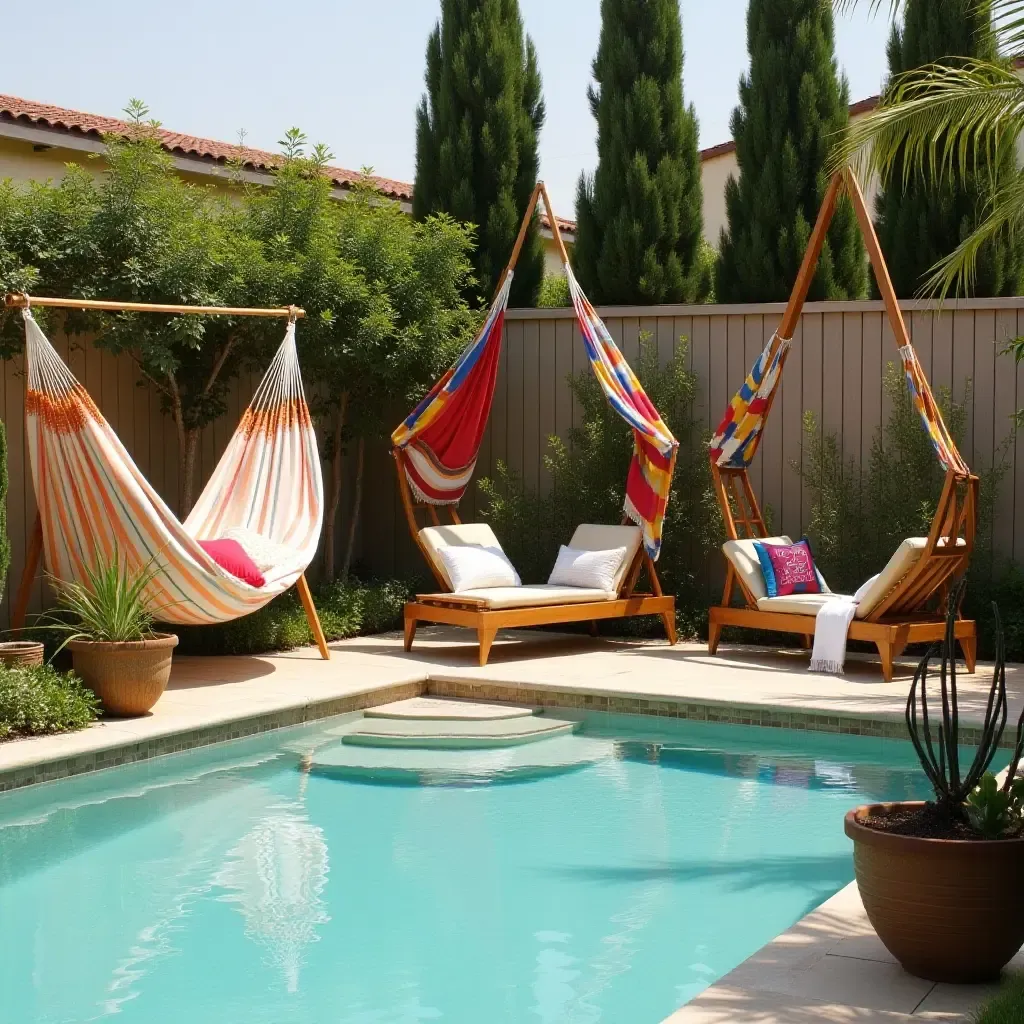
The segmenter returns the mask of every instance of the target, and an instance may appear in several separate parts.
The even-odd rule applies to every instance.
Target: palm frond
[[[902,161],[904,185],[915,172],[940,180],[943,174],[957,166],[963,174],[987,160],[990,167],[1006,145],[1012,146],[1024,128],[1024,85],[1007,65],[973,60],[959,67],[931,64],[900,76],[894,81],[875,110],[847,126],[830,157],[831,171],[852,164],[863,174],[877,173],[886,181],[897,161]]]
[[[1013,238],[1024,229],[1024,171],[1019,171],[996,187],[983,212],[977,228],[962,241],[954,251],[934,265],[918,293],[924,296],[945,297],[954,289],[961,294],[972,294],[979,251],[991,240],[1001,235]]]

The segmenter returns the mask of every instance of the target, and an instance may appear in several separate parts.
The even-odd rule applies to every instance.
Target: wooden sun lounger
[[[954,584],[968,569],[974,543],[978,502],[978,477],[968,471],[949,468],[928,538],[914,538],[900,548],[914,543],[921,552],[915,561],[896,553],[883,573],[879,591],[850,624],[849,638],[874,643],[880,653],[885,681],[892,680],[893,662],[908,644],[943,639],[946,605]],[[764,581],[738,570],[728,546],[742,540],[767,537],[767,529],[746,469],[719,466],[712,461],[712,478],[726,528],[727,572],[721,605],[709,608],[709,651],[715,654],[724,625],[798,634],[810,648],[816,625],[815,615],[770,610],[772,601],[756,591]],[[779,338],[792,339],[839,194],[844,187],[853,205],[898,349],[911,343],[860,188],[849,169],[833,176],[813,231],[794,288],[777,332]],[[976,658],[976,623],[961,618],[954,629],[970,673],[974,671]],[[734,588],[738,582],[747,606],[731,607]],[[772,399],[762,415],[767,418]]]
[[[652,562],[641,547],[634,558],[616,598],[597,601],[498,608],[489,607],[487,599],[457,594],[418,594],[415,601],[406,604],[404,612],[405,650],[411,650],[418,624],[422,622],[442,623],[467,627],[475,630],[478,638],[480,666],[486,665],[493,640],[499,629],[580,622],[591,622],[594,634],[598,620],[643,615],[656,615],[661,618],[670,644],[677,643],[674,596],[663,594]],[[646,568],[651,584],[651,593],[635,592],[635,587],[641,568]]]

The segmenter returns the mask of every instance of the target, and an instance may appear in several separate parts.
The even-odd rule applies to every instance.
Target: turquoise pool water
[[[329,744],[335,721],[0,796],[0,1022],[68,1024],[112,1017],[127,1024],[477,1024],[481,1021],[549,1024],[655,1024],[849,881],[853,868],[841,816],[856,802],[923,796],[910,747],[886,741],[693,724],[588,717],[582,740],[595,760],[570,771],[491,786],[481,771],[456,784],[384,784],[301,770],[301,756]]]

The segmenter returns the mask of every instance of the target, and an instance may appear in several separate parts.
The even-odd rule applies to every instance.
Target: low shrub
[[[315,640],[295,591],[288,591],[255,613],[227,623],[205,626],[169,626],[165,628],[180,635],[179,653],[205,655],[250,655],[291,649],[312,644]],[[313,596],[326,638],[331,641],[398,628],[401,624],[403,604],[412,594],[412,585],[399,581],[361,583],[351,579],[346,583],[326,584],[316,589]]]
[[[891,409],[888,417],[874,437],[866,466],[853,459],[844,460],[837,435],[823,431],[813,415],[805,413],[801,460],[794,465],[811,497],[810,516],[806,529],[816,560],[833,590],[850,593],[882,568],[905,537],[928,535],[945,476],[907,391],[903,370],[890,362],[883,377],[883,388]],[[993,524],[999,489],[1008,467],[1008,457],[1013,437],[1010,433],[996,449],[992,465],[973,468],[980,475],[980,496],[975,544],[963,612],[979,622],[979,651],[984,658],[993,656],[992,601],[996,600],[1002,613],[1008,661],[1024,658],[1024,574],[1016,565],[999,563],[993,553]],[[967,380],[962,401],[954,401],[948,388],[936,388],[936,401],[956,442],[963,443],[971,382]]]
[[[621,520],[624,486],[633,448],[632,433],[607,402],[590,368],[568,378],[569,386],[582,411],[581,425],[570,430],[568,441],[550,436],[544,462],[553,482],[545,495],[528,489],[521,478],[499,462],[496,479],[481,479],[482,516],[491,523],[505,550],[524,580],[546,580],[560,544],[567,543],[579,523],[617,523]],[[656,344],[645,334],[640,341],[640,355],[634,368],[643,387],[680,444],[664,528],[664,542],[657,568],[664,591],[676,595],[680,631],[684,637],[706,635],[707,595],[704,575],[708,558],[720,542],[723,528],[712,490],[706,443],[693,412],[698,390],[697,377],[687,367],[687,339],[681,339],[669,364],[660,366]],[[647,632],[658,627],[655,620],[627,619],[614,621],[615,632]]]
[[[49,665],[31,667],[7,668],[0,665],[0,740],[18,737],[70,731],[84,728],[96,719],[99,708],[98,698],[72,673],[60,673]]]

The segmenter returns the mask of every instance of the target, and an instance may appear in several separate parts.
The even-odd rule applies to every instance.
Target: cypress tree
[[[951,253],[979,222],[983,198],[979,186],[979,175],[986,177],[991,173],[984,156],[980,165],[963,175],[956,169],[944,171],[940,181],[928,174],[913,173],[904,185],[904,165],[897,159],[887,185],[876,198],[876,227],[898,297],[909,298],[919,289],[933,264]],[[989,7],[974,0],[907,0],[902,28],[894,26],[887,49],[890,78],[931,63],[952,64],[967,58],[996,61],[997,49]],[[979,252],[973,294],[984,297],[1017,294],[1022,269],[1020,249],[1004,238],[987,245]],[[1014,173],[1013,154],[1007,150],[995,170],[997,179]]]
[[[525,37],[517,0],[442,0],[442,14],[428,40],[426,56],[426,91],[417,112],[416,169],[412,214],[419,219],[440,211],[477,225],[477,248],[473,264],[479,296],[489,298],[510,255],[528,199],[539,174],[538,138],[545,114],[535,48],[529,37]],[[535,217],[518,261],[511,296],[512,305],[534,305],[543,277],[543,249]]]
[[[740,102],[731,119],[740,179],[731,178],[726,187],[727,229],[722,231],[716,291],[719,302],[781,301],[788,298],[828,183],[824,168],[831,143],[848,119],[848,85],[837,73],[832,12],[829,0],[751,0],[747,16],[747,38],[751,69],[740,79]],[[867,290],[865,255],[851,204],[844,197],[837,206],[809,293],[811,299],[860,298]]]
[[[699,260],[702,231],[702,194],[697,122],[693,107],[684,106],[682,82],[683,46],[678,0],[601,0],[602,28],[588,98],[598,129],[598,166],[592,178],[582,175],[577,188],[577,228],[574,262],[581,283],[594,301],[602,303],[644,303],[687,302],[705,298],[713,285],[706,261]]]

